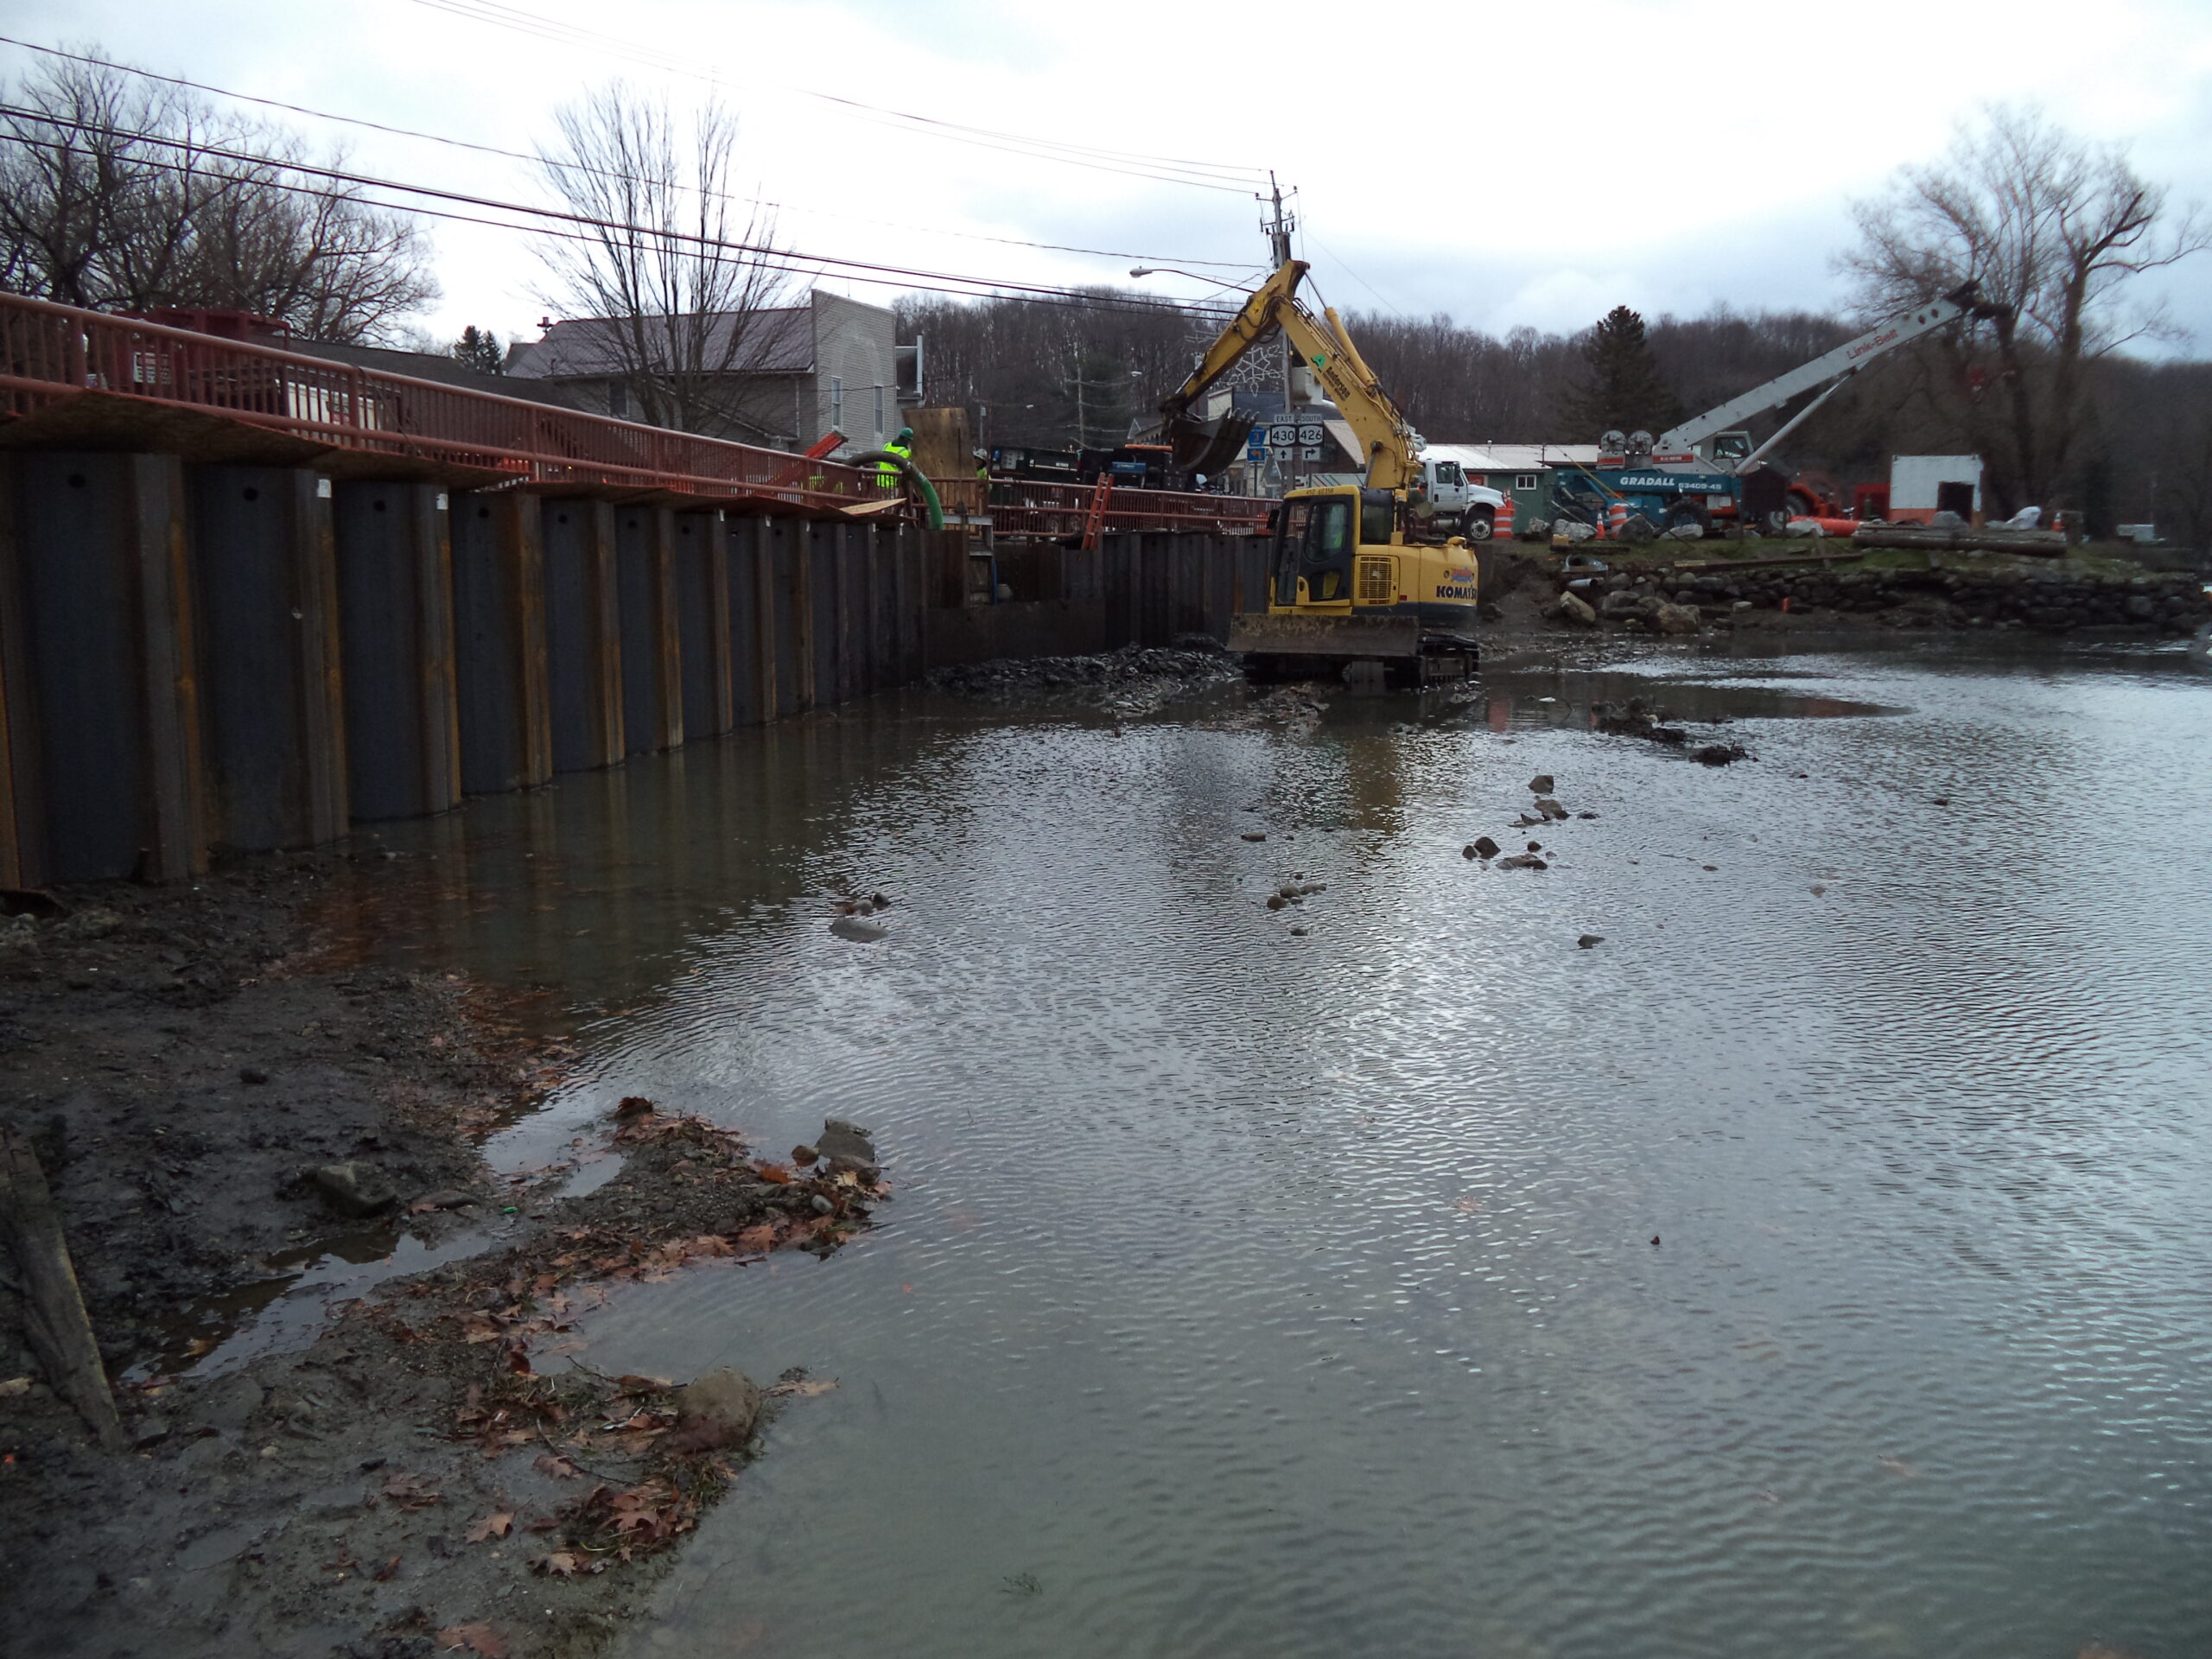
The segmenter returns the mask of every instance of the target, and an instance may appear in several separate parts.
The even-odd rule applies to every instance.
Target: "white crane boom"
[[[1885,353],[1970,314],[1975,296],[1973,283],[1935,301],[1894,315],[1860,336],[1808,363],[1673,429],[1659,439],[1655,449],[1663,454],[1688,451],[1718,432],[1741,425],[1745,420],[1827,382],[1847,377]]]

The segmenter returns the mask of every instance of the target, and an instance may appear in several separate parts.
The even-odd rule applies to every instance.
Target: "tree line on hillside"
[[[2212,543],[2212,363],[2145,361],[2127,348],[2170,333],[2161,315],[2134,302],[2136,279],[2212,246],[2212,227],[2135,172],[2121,149],[2078,140],[2037,112],[1996,107],[1962,130],[1948,151],[1854,207],[1859,240],[1842,264],[1854,288],[1852,318],[1796,310],[1645,320],[1622,306],[1577,334],[1485,333],[1448,319],[1353,314],[1347,324],[1385,385],[1432,442],[1592,442],[1608,428],[1655,431],[1819,355],[1880,315],[1977,283],[1975,321],[1885,357],[1790,435],[1777,459],[1849,481],[1884,477],[1893,453],[1979,453],[1991,506],[2077,507],[2097,529],[2153,516],[2198,545]],[[437,296],[429,242],[417,220],[341,181],[292,170],[308,149],[280,125],[227,112],[197,92],[109,64],[92,51],[49,56],[9,86],[0,124],[0,287],[104,311],[227,308],[278,318],[297,335],[346,343],[429,345],[412,320]],[[608,366],[646,419],[686,430],[727,431],[743,416],[728,392],[760,346],[752,321],[800,297],[798,257],[777,245],[772,213],[735,193],[735,120],[713,101],[686,115],[613,83],[559,111],[537,167],[547,197],[606,231],[544,241],[536,296],[561,315],[605,318]],[[1112,445],[1147,423],[1218,327],[1218,318],[1102,287],[1052,298],[909,296],[895,307],[901,339],[922,338],[931,398],[964,405],[985,442]],[[498,341],[474,327],[448,349],[472,367],[499,368]],[[1273,383],[1270,352],[1249,366],[1258,384]],[[1752,422],[1763,435],[1789,410]]]

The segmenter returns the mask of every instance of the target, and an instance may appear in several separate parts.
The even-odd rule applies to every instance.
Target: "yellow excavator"
[[[1296,296],[1307,263],[1289,258],[1249,298],[1182,385],[1160,405],[1171,443],[1204,430],[1191,413],[1204,393],[1263,339],[1279,329],[1366,448],[1365,483],[1299,488],[1287,493],[1275,518],[1268,608],[1236,615],[1227,643],[1255,678],[1343,677],[1352,683],[1419,685],[1465,677],[1475,664],[1478,577],[1475,552],[1462,537],[1446,537],[1424,482],[1420,439],[1365,365],[1332,307],[1318,321]]]

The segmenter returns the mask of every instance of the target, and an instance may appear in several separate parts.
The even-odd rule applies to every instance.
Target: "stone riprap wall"
[[[1667,569],[1611,574],[1579,590],[1568,590],[1564,578],[1552,578],[1555,594],[1577,593],[1595,614],[1586,619],[1562,597],[1553,607],[1564,620],[1681,633],[1751,610],[1828,616],[1904,628],[2128,631],[2151,636],[2187,636],[2212,621],[2212,604],[2199,578],[2187,575],[2113,573],[2066,567],[1963,567],[1948,562],[1931,570],[1849,567],[1678,572]]]

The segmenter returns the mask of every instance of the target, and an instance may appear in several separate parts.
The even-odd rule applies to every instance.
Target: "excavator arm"
[[[1200,397],[1270,332],[1280,329],[1363,443],[1370,487],[1398,489],[1419,479],[1421,441],[1385,393],[1349,338],[1333,308],[1325,307],[1321,321],[1299,302],[1295,290],[1309,267],[1305,261],[1290,260],[1256,289],[1202,357],[1185,384],[1160,404],[1169,437],[1193,423],[1190,411]]]

